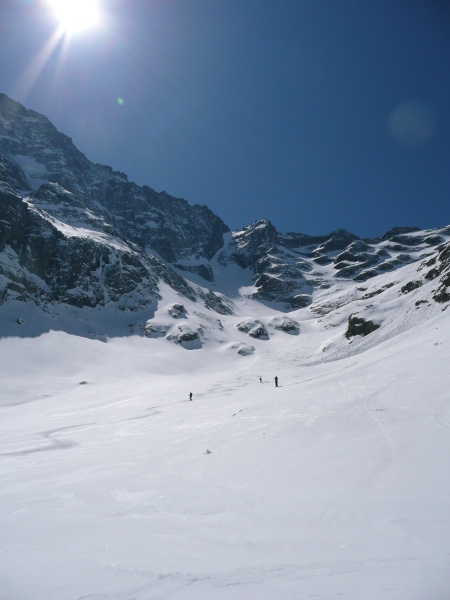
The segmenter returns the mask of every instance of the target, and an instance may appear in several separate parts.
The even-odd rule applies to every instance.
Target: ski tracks
[[[336,382],[342,386],[350,389],[353,405],[352,413],[357,416],[357,426],[362,436],[362,440],[372,438],[375,442],[377,450],[376,459],[373,463],[373,453],[368,454],[367,470],[358,472],[356,481],[350,486],[348,490],[340,499],[339,504],[334,505],[332,509],[325,512],[321,517],[328,527],[334,527],[337,521],[349,524],[354,528],[356,523],[358,530],[366,530],[371,527],[373,516],[370,506],[371,502],[371,493],[394,460],[394,451],[380,420],[373,415],[383,415],[384,409],[380,408],[379,399],[391,386],[395,385],[405,377],[407,373],[398,373],[384,386],[372,393],[361,393],[362,388],[354,385],[346,386],[341,382]],[[365,431],[360,431],[363,426]],[[370,405],[375,405],[375,409]]]
[[[328,599],[336,596],[349,600],[360,600],[368,590],[357,585],[349,588],[348,577],[355,574],[379,571],[381,565],[385,574],[396,570],[410,569],[416,557],[406,557],[387,559],[373,557],[368,559],[313,562],[301,564],[287,564],[242,568],[221,572],[170,572],[162,573],[129,571],[129,575],[134,578],[147,579],[147,583],[114,593],[97,593],[79,596],[75,600],[197,600],[211,598],[218,600],[231,600],[271,598],[283,598],[283,600],[306,600],[310,598]],[[389,585],[387,581],[377,589],[386,600],[398,600],[399,589]],[[122,574],[128,570],[113,565],[105,565],[106,569]]]
[[[41,434],[45,440],[50,440],[51,444],[44,446],[36,446],[28,449],[17,451],[1,453],[0,456],[5,457],[22,456],[49,451],[67,449],[76,447],[79,443],[72,440],[60,440],[56,435],[64,431],[78,429],[95,425],[97,423],[87,423],[85,424],[75,425],[63,427],[43,432]]]

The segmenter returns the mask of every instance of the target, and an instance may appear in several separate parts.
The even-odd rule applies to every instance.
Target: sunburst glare
[[[67,34],[77,33],[95,27],[99,22],[100,16],[98,4],[95,0],[49,0],[49,3],[52,7],[60,24],[60,28]]]

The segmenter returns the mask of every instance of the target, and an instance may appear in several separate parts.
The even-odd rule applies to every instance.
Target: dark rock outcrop
[[[401,288],[401,292],[404,294],[410,293],[412,291],[422,286],[422,282],[417,280],[415,281],[411,281],[406,284]]]
[[[207,264],[195,265],[191,265],[187,266],[179,264],[174,264],[174,267],[182,271],[196,274],[203,278],[206,282],[213,283],[214,281],[214,275],[211,266]]]
[[[378,329],[380,325],[372,322],[361,317],[350,315],[348,319],[348,327],[345,336],[348,340],[349,339],[354,336],[361,335],[365,336],[369,334]]]
[[[167,307],[168,312],[174,319],[178,319],[182,317],[186,319],[187,313],[187,311],[183,304],[175,303]]]
[[[432,297],[437,303],[446,303],[450,301],[450,242],[444,246],[437,258],[437,265],[433,270],[433,274],[437,273],[436,277],[439,277],[439,284]]]

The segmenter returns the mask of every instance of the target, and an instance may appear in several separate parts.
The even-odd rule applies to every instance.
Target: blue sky
[[[141,0],[102,0],[101,26],[59,43],[44,61],[41,51],[58,25],[45,0],[4,0],[0,6],[1,36],[0,90],[46,116],[91,159],[127,173],[129,179],[199,204],[206,204],[234,230],[262,217],[270,219],[279,230],[321,234],[343,227],[362,237],[379,235],[395,225],[440,226],[450,224],[450,6],[443,0]]]

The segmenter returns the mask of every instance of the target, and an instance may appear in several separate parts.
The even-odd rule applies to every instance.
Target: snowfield
[[[154,600],[239,600],[331,598],[362,600],[446,600],[450,595],[450,312],[438,307],[407,312],[406,302],[390,309],[389,299],[371,309],[384,327],[351,343],[343,337],[345,314],[301,321],[301,311],[289,314],[301,323],[298,336],[270,329],[270,340],[253,339],[235,329],[242,316],[221,318],[225,332],[211,329],[207,346],[191,351],[161,338],[115,337],[102,341],[51,330],[35,337],[4,337],[0,339],[1,398],[0,403],[0,598],[7,600]],[[250,341],[257,351],[241,356],[235,351]],[[266,325],[276,313],[266,308]],[[280,388],[274,389],[274,376],[279,376]]]
[[[425,230],[401,225],[376,238],[362,239],[342,228],[322,236],[280,232],[265,218],[232,232],[209,208],[130,182],[125,174],[91,162],[43,116],[0,94],[0,600],[450,600],[450,226]]]

